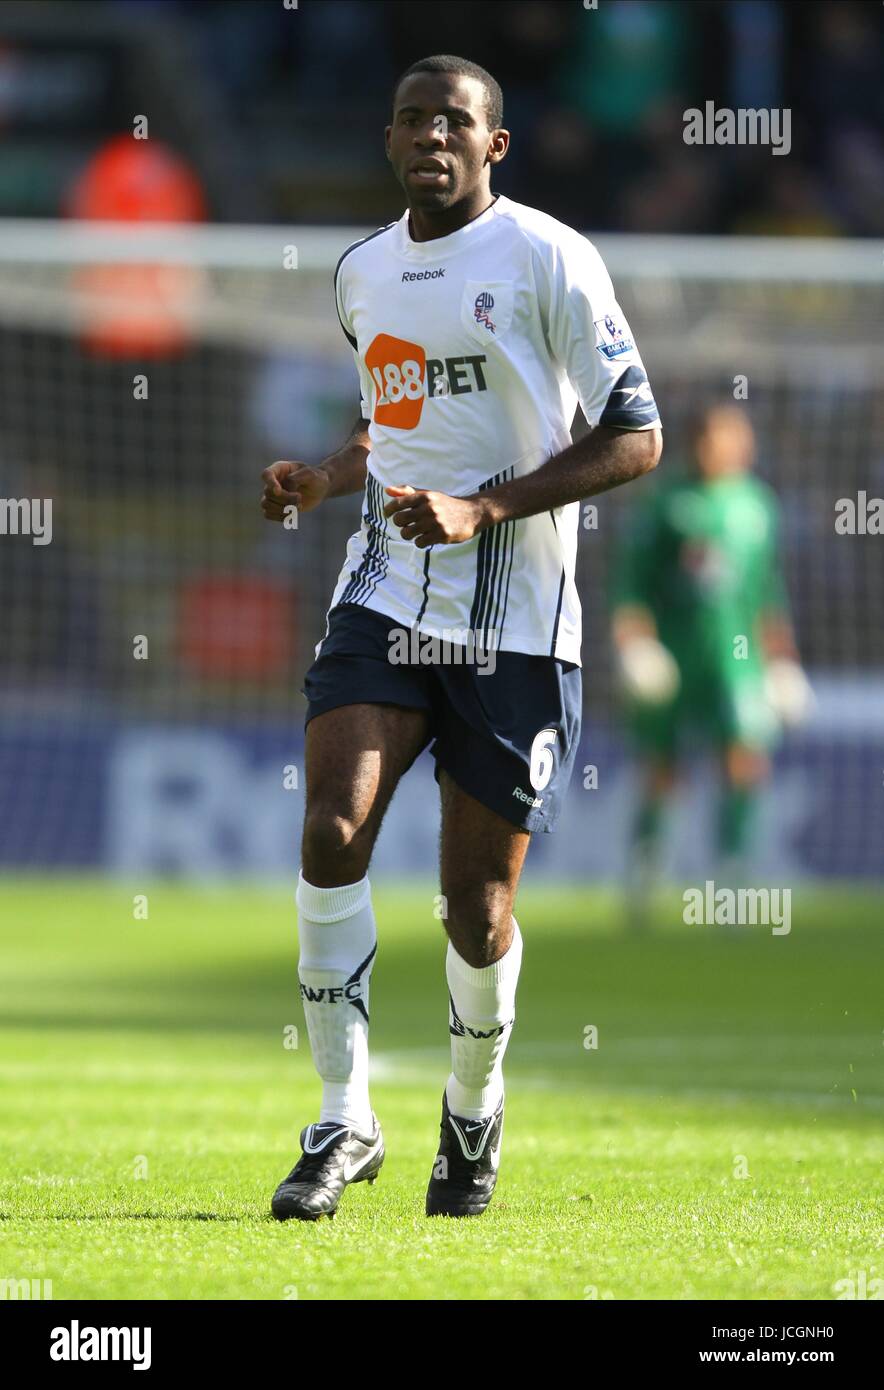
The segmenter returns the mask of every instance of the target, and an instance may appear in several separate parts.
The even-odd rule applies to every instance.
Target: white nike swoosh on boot
[[[380,1141],[378,1140],[368,1154],[356,1164],[351,1166],[351,1161],[349,1156],[345,1157],[342,1172],[342,1176],[346,1182],[351,1182],[356,1175],[362,1170],[377,1153]]]

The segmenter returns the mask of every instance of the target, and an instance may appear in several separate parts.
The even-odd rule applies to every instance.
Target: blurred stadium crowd
[[[461,52],[489,68],[502,84],[513,145],[498,181],[499,190],[582,228],[620,231],[874,236],[884,232],[884,88],[881,83],[882,8],[871,0],[795,4],[784,0],[603,0],[594,11],[573,0],[448,0],[428,7],[405,0],[303,0],[292,10],[278,0],[114,0],[101,4],[17,3],[0,8],[0,215],[54,216],[69,207],[75,180],[106,137],[130,129],[134,112],[149,115],[152,136],[177,150],[204,191],[207,216],[223,221],[382,222],[397,214],[401,198],[379,167],[379,144],[394,79],[409,63],[429,52]],[[728,109],[786,108],[792,111],[792,153],[786,159],[757,147],[687,149],[682,141],[684,111],[710,99]]]

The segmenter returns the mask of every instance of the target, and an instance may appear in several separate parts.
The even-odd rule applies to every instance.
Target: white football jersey
[[[359,603],[411,628],[463,643],[469,631],[481,645],[580,662],[581,612],[574,576],[581,503],[489,528],[467,542],[419,549],[383,516],[387,485],[409,486],[462,496],[526,474],[567,446],[578,399],[589,424],[643,430],[660,422],[641,361],[599,253],[580,233],[539,211],[498,196],[490,208],[464,227],[444,237],[417,243],[410,235],[407,215],[347,249],[335,272],[338,314],[356,360],[371,445],[361,528],[352,536],[331,603]]]

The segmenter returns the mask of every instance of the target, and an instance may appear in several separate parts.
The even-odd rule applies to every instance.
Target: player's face
[[[706,419],[702,429],[695,439],[695,464],[702,478],[711,479],[744,472],[750,470],[754,462],[755,446],[754,435],[750,424],[738,410],[724,410],[711,413]]]
[[[391,126],[385,132],[387,154],[397,178],[405,191],[409,207],[431,212],[446,209],[467,200],[480,189],[490,189],[490,166],[504,157],[508,142],[508,132],[488,130],[484,86],[475,78],[455,74],[417,73],[403,81],[397,93]]]

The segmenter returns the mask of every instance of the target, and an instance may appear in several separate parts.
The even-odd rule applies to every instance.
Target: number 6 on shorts
[[[542,791],[547,785],[554,769],[554,758],[552,748],[558,738],[557,729],[545,729],[538,733],[534,739],[531,748],[529,776],[532,788],[536,791]]]

